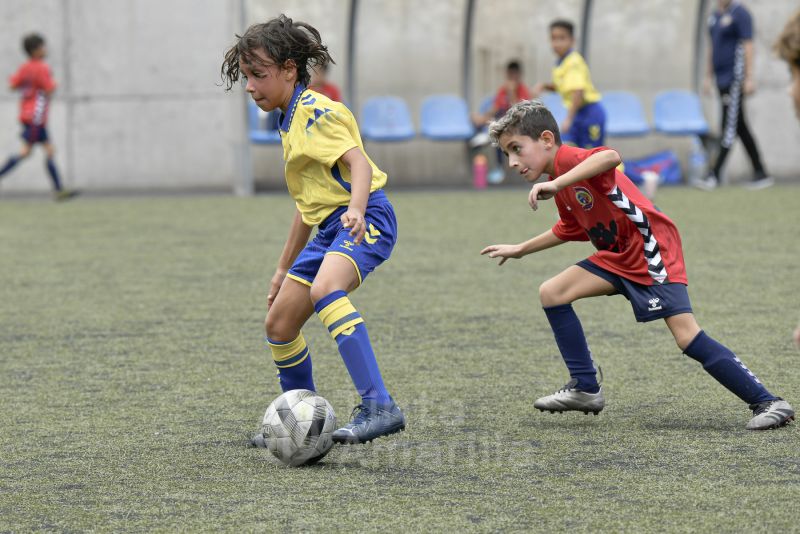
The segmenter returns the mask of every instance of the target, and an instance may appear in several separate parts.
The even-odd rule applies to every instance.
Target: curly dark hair
[[[253,51],[261,49],[283,69],[287,61],[292,60],[296,66],[299,84],[308,85],[310,78],[310,68],[324,67],[331,63],[335,63],[328,52],[328,47],[322,44],[320,33],[312,26],[303,22],[295,22],[290,18],[283,14],[264,23],[255,24],[249,27],[242,36],[236,35],[237,41],[225,54],[221,70],[221,76],[226,89],[230,90],[240,78],[240,60],[249,65],[263,65],[265,64]]]
[[[22,42],[23,48],[26,53],[29,57],[31,56],[40,48],[45,44],[45,40],[40,34],[33,33],[24,37]]]
[[[778,39],[774,45],[774,49],[782,59],[800,69],[800,11],[797,11],[790,19],[787,23]]]

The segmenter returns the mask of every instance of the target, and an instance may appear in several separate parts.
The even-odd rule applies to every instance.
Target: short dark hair
[[[521,64],[518,60],[512,60],[507,63],[506,70],[509,71],[518,72],[518,73],[522,71]]]
[[[570,37],[574,37],[574,24],[570,21],[563,19],[557,19],[550,23],[549,28],[551,32],[555,28],[561,28],[568,32]]]
[[[32,33],[24,37],[22,42],[23,48],[26,53],[29,57],[31,56],[39,49],[45,44],[44,38],[40,35],[36,33]]]
[[[298,82],[307,86],[310,80],[309,68],[323,67],[330,63],[335,63],[328,52],[328,47],[322,44],[320,33],[312,26],[303,22],[295,22],[290,18],[283,14],[264,23],[255,24],[249,27],[242,36],[236,35],[237,42],[226,52],[221,70],[221,75],[228,89],[232,88],[241,75],[239,65],[240,59],[248,64],[260,64],[264,63],[252,52],[260,48],[282,68],[288,60],[293,60],[297,68]]]
[[[524,100],[515,104],[500,118],[489,124],[489,135],[494,145],[498,145],[500,137],[505,134],[518,134],[528,136],[535,140],[539,139],[544,131],[548,130],[552,132],[557,146],[562,143],[558,125],[552,114],[540,100]]]

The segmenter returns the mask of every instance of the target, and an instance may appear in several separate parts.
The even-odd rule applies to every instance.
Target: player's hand
[[[270,282],[270,286],[267,297],[267,305],[268,309],[270,308],[278,294],[278,293],[287,274],[287,271],[282,269],[277,269]]]
[[[798,326],[795,330],[793,336],[794,341],[797,347],[800,348],[800,325],[798,325]]]
[[[487,255],[491,258],[501,258],[497,266],[503,265],[507,259],[512,258],[518,259],[523,256],[519,245],[499,244],[497,245],[491,245],[486,247],[481,251],[481,255]]]
[[[559,190],[551,180],[546,182],[536,183],[531,190],[528,200],[529,204],[533,210],[538,210],[538,200],[546,200],[552,198]]]
[[[350,228],[349,234],[353,239],[354,242],[357,246],[361,242],[366,231],[366,222],[364,217],[364,213],[352,208],[349,208],[341,217],[341,221],[344,228]]]
[[[745,95],[751,95],[755,93],[756,89],[756,85],[753,79],[751,78],[746,78],[744,82],[744,91]]]
[[[708,76],[703,79],[703,94],[706,96],[710,96],[712,93],[712,85],[711,80]]]
[[[572,119],[566,118],[561,124],[559,127],[560,131],[564,133],[564,134],[568,133],[572,125]]]

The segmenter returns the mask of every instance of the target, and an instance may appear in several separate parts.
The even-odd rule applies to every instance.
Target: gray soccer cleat
[[[553,394],[537,399],[534,403],[534,408],[544,411],[549,411],[550,413],[572,411],[581,411],[585,414],[591,412],[595,415],[602,411],[605,405],[605,400],[601,389],[596,393],[589,393],[576,389],[577,379],[573,379]]]
[[[749,407],[753,412],[753,416],[746,426],[747,430],[766,430],[781,427],[786,425],[791,421],[795,419],[795,413],[790,404],[779,397],[773,400],[751,405]]]

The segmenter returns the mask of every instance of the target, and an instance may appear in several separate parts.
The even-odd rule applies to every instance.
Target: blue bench
[[[396,142],[410,140],[416,135],[408,107],[402,98],[388,96],[369,98],[362,107],[360,121],[360,129],[363,139],[371,141],[386,142]]]
[[[625,91],[605,91],[602,96],[601,104],[604,108],[606,113],[606,134],[610,136],[627,137],[644,136],[652,130],[645,116],[644,109],[639,99],[635,94]]]
[[[264,112],[251,100],[248,101],[249,137],[251,142],[255,144],[280,144],[281,140],[277,122],[280,114],[277,110],[269,113]]]
[[[563,104],[562,98],[558,93],[552,92],[546,92],[540,95],[539,99],[552,114],[558,125],[561,125],[566,118],[568,113],[566,108]]]
[[[467,103],[460,97],[453,95],[436,95],[427,98],[422,102],[420,121],[420,130],[423,137],[437,141],[451,141],[466,140],[472,138],[475,133],[475,128],[470,119]]]
[[[682,90],[670,90],[658,93],[655,98],[653,107],[655,127],[656,131],[669,135],[695,135],[702,136],[708,133],[709,127],[703,113],[702,106],[698,95],[690,91]]]

